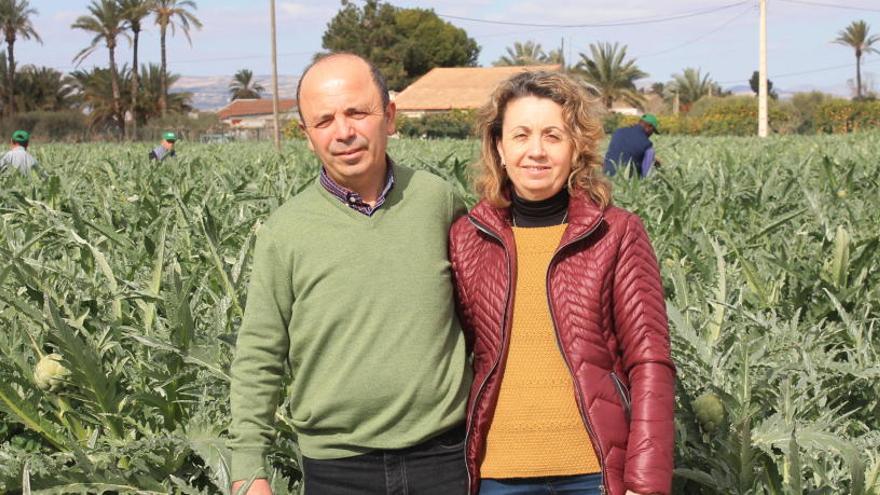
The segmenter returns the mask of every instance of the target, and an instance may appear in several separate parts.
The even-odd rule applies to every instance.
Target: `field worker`
[[[407,494],[464,495],[469,487],[463,449],[465,408],[471,381],[464,336],[456,317],[447,246],[448,227],[464,212],[450,185],[436,176],[396,164],[386,153],[387,137],[395,132],[395,112],[383,76],[367,61],[351,54],[332,54],[315,61],[301,76],[297,93],[301,123],[309,146],[323,165],[317,180],[274,212],[258,232],[245,312],[231,369],[231,413],[230,440],[233,492],[255,476],[248,494],[270,493],[264,459],[275,437],[274,421],[277,405],[289,394],[289,413],[303,457],[304,488],[307,495]],[[289,372],[290,387],[282,387]]]
[[[150,151],[149,156],[150,160],[154,160],[161,161],[168,157],[172,157],[176,156],[174,146],[178,136],[173,132],[170,131],[163,133],[163,139],[160,145]]]
[[[638,122],[631,126],[618,129],[612,135],[604,160],[604,170],[609,175],[614,176],[618,169],[628,166],[632,167],[633,174],[641,178],[646,177],[652,166],[661,166],[660,161],[656,158],[653,144],[649,138],[655,133],[660,133],[658,119],[652,114],[644,114]]]
[[[37,161],[27,150],[29,144],[30,134],[24,130],[17,130],[12,134],[11,143],[11,148],[0,160],[0,172],[5,172],[8,170],[16,169],[23,175],[27,175],[31,170],[35,170],[38,165]]]

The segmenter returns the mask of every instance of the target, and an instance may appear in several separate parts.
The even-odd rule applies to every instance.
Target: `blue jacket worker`
[[[175,155],[174,146],[177,138],[175,133],[170,131],[163,134],[163,140],[161,144],[149,152],[149,156],[150,160],[154,160],[161,161],[168,157],[174,157]]]
[[[612,176],[616,174],[618,169],[628,166],[632,167],[633,174],[641,178],[647,176],[652,166],[660,166],[660,162],[656,158],[652,142],[649,138],[654,133],[660,133],[658,119],[652,114],[644,114],[637,124],[631,126],[618,129],[613,133],[604,161],[604,169],[607,174]]]

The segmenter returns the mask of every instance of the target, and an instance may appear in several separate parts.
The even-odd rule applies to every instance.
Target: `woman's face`
[[[572,168],[574,145],[564,122],[561,106],[549,99],[532,96],[524,96],[508,102],[504,115],[501,138],[497,144],[497,149],[518,197],[534,201],[546,199],[558,193],[566,184]]]

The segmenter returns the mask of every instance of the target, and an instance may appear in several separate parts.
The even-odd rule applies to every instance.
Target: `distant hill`
[[[193,94],[192,103],[197,110],[208,111],[215,111],[226,105],[229,101],[229,93],[228,86],[233,76],[183,76],[171,87],[171,92],[189,92]],[[297,76],[279,75],[279,95],[283,98],[295,98],[297,80]],[[256,75],[255,79],[257,83],[263,86],[267,91],[260,95],[264,98],[271,98],[271,76],[263,75]]]

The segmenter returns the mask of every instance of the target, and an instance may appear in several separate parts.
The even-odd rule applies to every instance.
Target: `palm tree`
[[[160,65],[151,63],[147,65],[142,65],[140,72],[141,88],[138,97],[139,105],[139,112],[144,121],[161,116],[161,110],[158,103],[162,85],[162,75]],[[174,113],[185,113],[193,110],[191,102],[193,93],[185,92],[174,92],[168,94],[167,107],[168,111]],[[170,87],[181,77],[177,74],[168,73],[166,78]]]
[[[854,21],[846,28],[838,33],[838,37],[832,42],[851,47],[855,50],[857,75],[857,99],[862,99],[861,60],[862,55],[868,53],[880,53],[873,45],[880,42],[880,35],[869,35],[869,25],[864,20]]]
[[[152,0],[118,0],[123,12],[123,17],[127,24],[128,29],[132,30],[133,36],[132,46],[133,52],[132,67],[138,68],[138,54],[139,34],[141,30],[141,22],[150,13],[153,2]],[[132,124],[131,134],[134,139],[137,139],[137,124],[138,120],[137,111],[137,97],[140,85],[138,71],[133,69],[131,80],[131,100]]]
[[[251,70],[243,69],[235,73],[232,81],[229,85],[229,90],[232,100],[251,98],[259,99],[261,93],[266,89],[253,80],[253,74]]]
[[[76,70],[70,73],[72,84],[76,89],[80,107],[85,111],[90,130],[104,131],[118,125],[118,115],[116,107],[116,92],[120,88],[114,81],[118,74],[114,75],[110,69],[96,67],[91,70]],[[123,67],[123,80],[128,72],[127,68]]]
[[[124,134],[125,124],[122,110],[120,88],[115,56],[115,51],[117,44],[117,36],[127,36],[124,31],[124,21],[123,12],[116,0],[93,0],[88,9],[91,15],[78,17],[71,28],[86,30],[95,34],[90,45],[82,50],[73,59],[78,64],[90,55],[97,47],[99,43],[103,40],[109,52],[109,61],[110,79],[112,91],[113,110],[120,132]]]
[[[547,62],[548,56],[539,44],[532,41],[526,41],[525,43],[515,42],[513,47],[506,47],[507,55],[503,56],[492,64],[496,66],[516,66],[539,65]]]
[[[561,49],[557,48],[548,52],[546,56],[542,61],[543,63],[548,64],[555,64],[564,65],[564,56]]]
[[[166,33],[169,26],[174,35],[178,26],[184,34],[191,46],[191,40],[189,32],[191,26],[201,28],[202,24],[189,9],[197,9],[196,3],[192,0],[155,0],[151,10],[155,15],[155,22],[160,28],[161,63],[162,83],[162,88],[159,101],[163,117],[167,109],[168,87],[166,49]]]
[[[581,61],[575,66],[575,72],[580,74],[585,81],[596,88],[606,108],[610,109],[615,100],[622,100],[634,106],[640,106],[643,102],[643,96],[636,90],[635,81],[649,75],[637,67],[635,59],[626,59],[626,45],[621,46],[617,43],[599,43],[589,45],[591,55],[580,53]]]
[[[23,67],[17,74],[21,90],[16,94],[16,107],[25,112],[34,111],[45,111],[54,112],[68,110],[73,107],[75,97],[71,79],[53,68],[28,65]]]
[[[19,35],[24,41],[32,38],[43,44],[31,21],[31,16],[36,16],[38,12],[29,6],[29,0],[0,0],[0,29],[3,33],[7,46],[7,86],[8,110],[10,116],[15,110],[15,102],[14,98],[15,90],[15,70],[14,45]]]
[[[682,106],[684,107],[684,111],[689,110],[690,106],[701,98],[719,90],[719,86],[711,79],[709,74],[701,75],[700,69],[689,68],[685,68],[682,73],[673,75],[673,81],[666,85],[668,91],[677,92]]]

